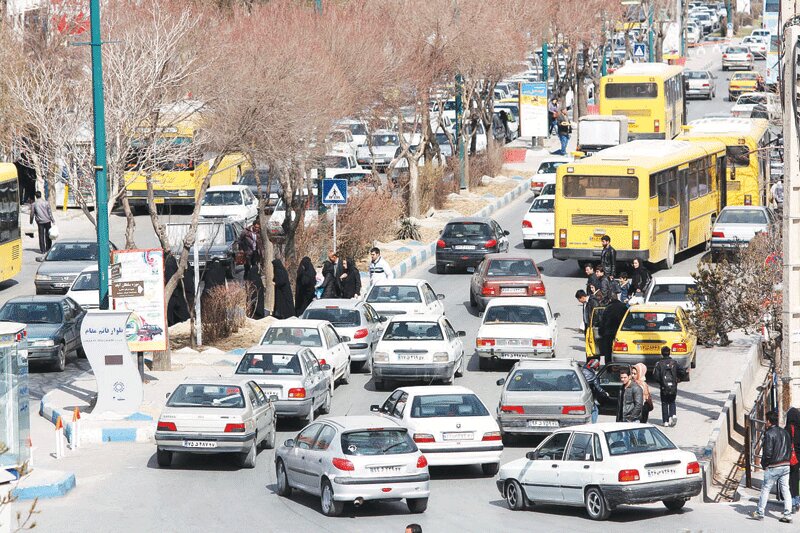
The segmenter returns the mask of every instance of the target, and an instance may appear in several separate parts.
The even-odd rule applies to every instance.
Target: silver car
[[[376,312],[371,305],[361,300],[353,299],[321,299],[312,302],[300,318],[306,319],[325,320],[331,323],[334,329],[340,336],[350,338],[348,343],[351,361],[359,364],[362,371],[370,373],[374,349],[383,331],[383,324],[387,319]]]
[[[54,243],[51,249],[43,256],[37,256],[35,260],[41,264],[38,268],[34,279],[36,294],[66,294],[77,276],[88,266],[97,265],[98,245],[96,240],[84,239],[61,239]],[[116,249],[113,243],[109,243],[111,251]]]
[[[729,46],[723,51],[722,60],[722,70],[726,71],[732,68],[742,68],[746,70],[753,70],[754,66],[754,59],[752,53],[746,46]]]
[[[273,398],[276,414],[281,417],[302,418],[308,423],[313,421],[318,410],[325,415],[330,412],[333,392],[332,375],[329,364],[321,364],[310,349],[291,346],[260,345],[249,348],[242,358],[236,370],[237,377],[246,376],[256,382],[265,393]]]
[[[557,429],[569,426],[590,423],[593,406],[592,394],[579,366],[575,361],[556,359],[551,360],[523,360],[514,365],[506,378],[496,382],[503,386],[497,411],[498,423],[503,434],[548,434]]]
[[[734,250],[749,243],[756,234],[770,231],[770,227],[776,222],[773,212],[768,207],[760,206],[726,206],[720,213],[713,226],[710,247],[712,254],[730,250]]]
[[[257,449],[261,444],[268,448],[274,448],[276,439],[275,410],[273,400],[264,393],[254,381],[237,378],[191,378],[180,384],[168,398],[166,405],[159,418],[155,435],[157,462],[160,467],[167,467],[171,465],[174,453],[235,453],[239,455],[241,466],[248,468],[255,468]]]
[[[428,463],[406,430],[396,422],[378,415],[334,417],[322,419],[302,429],[295,439],[289,439],[276,449],[277,494],[288,498],[295,489],[320,497],[322,512],[328,516],[337,516],[341,514],[345,502],[352,502],[357,508],[368,500],[390,500],[405,499],[411,513],[421,513],[426,510],[430,493]]]
[[[686,90],[685,94],[687,98],[692,97],[701,97],[710,100],[714,97],[716,93],[715,78],[711,72],[707,70],[688,70],[684,72],[684,78],[686,85]]]
[[[379,130],[370,136],[370,143],[358,147],[356,154],[357,163],[364,168],[375,169],[379,171],[385,171],[395,156],[397,150],[400,145],[398,133],[390,130]]]

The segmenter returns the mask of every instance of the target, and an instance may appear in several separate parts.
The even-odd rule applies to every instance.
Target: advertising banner
[[[547,86],[546,82],[533,82],[531,83],[522,83],[520,89],[520,117],[521,137],[548,137],[547,96]]]
[[[164,254],[162,249],[150,249],[146,250],[117,250],[112,253],[112,263],[118,265],[118,276],[111,281],[110,294],[113,310],[130,312],[126,327],[126,334],[130,350],[134,352],[145,351],[161,351],[167,348],[166,308],[164,294]]]

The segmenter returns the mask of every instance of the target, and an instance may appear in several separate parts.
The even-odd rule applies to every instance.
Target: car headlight
[[[51,281],[52,279],[52,277],[48,275],[41,274],[37,274],[35,277],[36,281]]]
[[[373,355],[373,362],[382,363],[388,363],[389,359],[389,354],[385,352],[375,352]]]
[[[449,354],[445,352],[437,352],[433,354],[433,362],[439,362],[437,363],[446,362],[449,360]]]
[[[35,340],[29,341],[29,345],[33,347],[51,347],[55,345],[55,344],[54,340],[50,339],[42,339],[38,340]]]

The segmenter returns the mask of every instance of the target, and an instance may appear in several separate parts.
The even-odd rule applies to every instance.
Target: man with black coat
[[[603,235],[601,239],[602,248],[600,258],[600,263],[604,269],[606,275],[609,279],[613,279],[616,275],[616,251],[610,244],[611,238],[607,235]]]
[[[599,324],[601,339],[600,347],[602,356],[604,357],[604,364],[611,363],[613,340],[627,311],[627,307],[624,303],[617,299],[612,298],[607,303],[604,310]]]
[[[609,399],[608,393],[599,385],[597,377],[597,371],[600,365],[599,360],[595,358],[590,358],[582,368],[582,372],[590,388],[592,394],[593,400],[592,423],[596,423],[599,415],[599,405],[606,403]]]
[[[779,418],[777,412],[771,411],[766,414],[766,430],[763,437],[761,465],[764,473],[757,510],[750,513],[750,518],[756,520],[763,520],[766,506],[773,486],[777,481],[783,498],[784,512],[779,522],[791,523],[792,501],[790,493],[789,481],[791,452],[793,445],[789,432],[778,425]]]
[[[665,345],[661,350],[662,359],[656,362],[653,375],[655,380],[660,385],[660,398],[662,409],[662,419],[663,425],[673,427],[677,424],[676,407],[676,400],[678,389],[678,383],[685,376],[685,372],[671,356],[671,348]]]

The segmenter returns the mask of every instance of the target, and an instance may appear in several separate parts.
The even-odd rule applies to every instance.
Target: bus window
[[[569,198],[623,199],[636,199],[638,195],[638,179],[634,176],[583,176],[569,175],[564,177],[563,192],[564,197]]]
[[[699,178],[702,171],[701,166],[699,162],[691,162],[688,176],[690,199],[694,199],[699,196],[698,185]]]
[[[750,164],[750,159],[749,148],[745,145],[736,145],[732,146],[727,146],[726,154],[734,166],[739,167],[748,167]]]
[[[657,98],[658,94],[658,87],[656,83],[609,83],[605,88],[605,97],[609,99],[623,99],[646,98]]]

